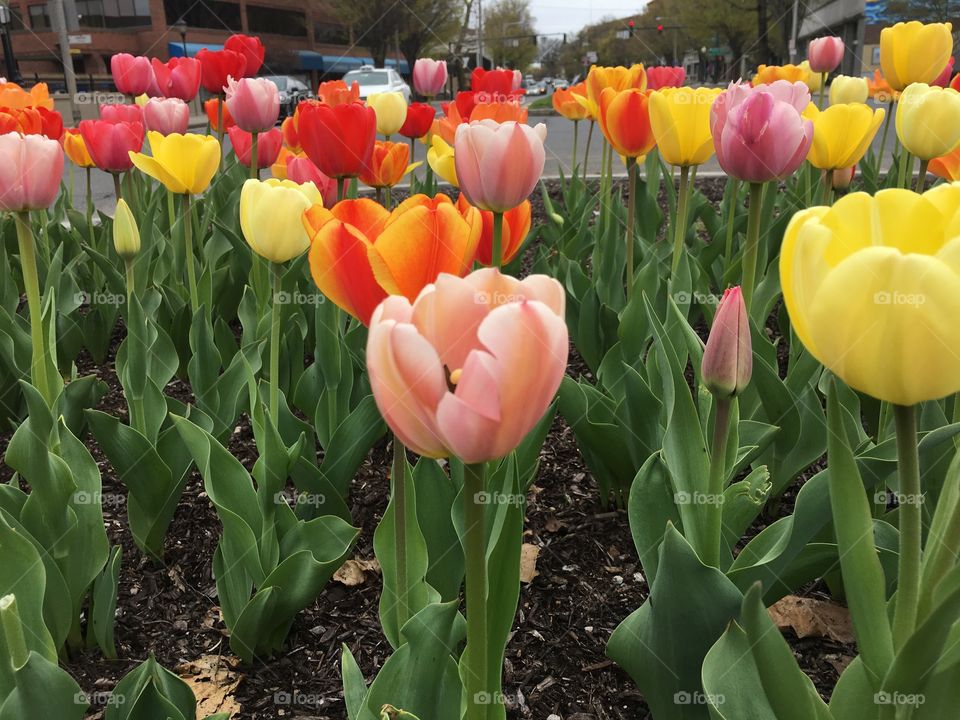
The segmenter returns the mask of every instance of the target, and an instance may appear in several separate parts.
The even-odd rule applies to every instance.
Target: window
[[[29,5],[30,28],[34,30],[52,30],[52,24],[49,15],[47,14],[45,5]]]
[[[247,5],[247,13],[248,25],[251,33],[264,33],[306,37],[306,19],[304,13],[290,10],[254,5]]]
[[[77,0],[76,7],[80,25],[86,27],[111,28],[119,28],[150,25],[152,21],[148,0]]]
[[[189,27],[228,30],[237,32],[241,30],[240,10],[238,3],[219,0],[205,0],[201,3],[194,0],[164,0],[164,6],[167,24],[172,26],[176,21],[182,17]]]
[[[389,71],[352,71],[343,76],[344,81],[349,87],[353,82],[357,82],[361,87],[368,86],[378,86],[389,85],[391,81]]]
[[[319,43],[338,44],[350,44],[349,31],[346,25],[333,22],[316,22],[314,26],[314,32],[315,42]]]

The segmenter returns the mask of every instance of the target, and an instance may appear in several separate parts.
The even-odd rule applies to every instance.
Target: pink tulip
[[[306,156],[296,156],[287,158],[286,168],[287,178],[301,185],[308,182],[313,182],[321,194],[324,206],[330,209],[336,204],[337,194],[337,180],[327,176]]]
[[[711,128],[719,164],[727,174],[748,182],[761,182],[788,177],[803,163],[813,139],[813,124],[801,114],[810,102],[809,90],[804,83],[780,80],[773,83],[753,87],[739,82],[733,83],[717,97],[711,108]]]
[[[414,88],[418,94],[427,97],[434,97],[442,92],[447,81],[448,77],[446,62],[434,60],[429,58],[418,58],[414,64],[413,75]]]
[[[367,345],[367,365],[375,400],[388,425],[405,445],[418,454],[433,457],[457,456],[466,463],[478,463],[502,457],[515,449],[548,409],[564,375],[568,353],[568,334],[564,316],[564,288],[555,280],[543,275],[532,275],[521,281],[502,274],[496,268],[483,268],[463,278],[441,273],[434,285],[427,285],[412,305],[404,296],[394,295],[384,300],[372,314]]]
[[[521,70],[513,70],[512,90],[519,90],[522,86],[523,80],[523,76]]]
[[[21,135],[15,132],[0,135],[0,211],[9,212],[48,208],[56,199],[63,173],[64,155],[60,143],[40,135]]]
[[[112,122],[143,122],[143,111],[140,105],[133,104],[104,104],[99,107],[99,116],[101,120]]]
[[[456,131],[454,153],[455,168],[461,191],[472,205],[482,210],[505,212],[521,204],[534,189],[542,174],[545,161],[544,142],[547,128],[541,123],[534,127],[512,121],[501,123],[486,119],[459,125]]]
[[[941,87],[947,87],[953,74],[954,63],[955,63],[954,57],[950,56],[948,63],[941,72],[940,75],[930,84]]]
[[[142,56],[135,56],[125,53],[120,53],[112,56],[110,62],[112,76],[118,92],[133,96],[137,96],[147,92],[153,81],[153,72],[149,58]]]
[[[277,161],[283,141],[282,130],[278,127],[265,132],[258,134],[257,143],[257,167],[262,168],[271,166]],[[252,151],[252,134],[243,130],[236,125],[227,129],[231,145],[240,163],[246,167],[250,167]]]
[[[747,313],[741,290],[739,286],[725,290],[718,306],[702,358],[701,373],[704,384],[711,393],[719,397],[733,397],[744,389],[749,382],[752,372],[752,344]]]
[[[647,89],[654,90],[670,87],[682,87],[686,78],[686,72],[683,67],[675,66],[653,66],[646,69],[647,81]]]
[[[202,69],[199,61],[194,58],[182,57],[173,57],[166,64],[154,57],[151,61],[154,73],[154,81],[149,91],[150,95],[156,97],[174,97],[189,102],[196,97],[200,86]]]
[[[178,98],[151,98],[143,107],[143,114],[145,126],[148,131],[156,131],[165,136],[173,133],[184,134],[188,131],[190,114],[188,105]]]
[[[279,92],[277,86],[271,81],[265,78],[245,78],[238,80],[229,77],[226,89],[226,106],[238,127],[249,132],[263,132],[275,126],[279,115]]]
[[[839,37],[831,36],[825,36],[810,41],[808,47],[808,59],[811,71],[817,73],[828,73],[834,71],[841,63],[844,52],[844,43]]]

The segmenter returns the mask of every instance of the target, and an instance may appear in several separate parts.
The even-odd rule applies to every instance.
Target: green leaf
[[[56,718],[56,720],[82,720],[89,705],[79,686],[68,673],[59,667],[55,662],[31,650],[26,664],[14,671],[15,687],[0,705],[0,720],[24,720],[28,718]]]
[[[439,462],[430,458],[421,457],[414,468],[413,487],[416,493],[417,518],[426,546],[428,561],[426,576],[427,583],[439,592],[441,600],[445,602],[458,599],[465,574],[464,555],[452,517],[452,513],[459,493],[459,487],[452,477],[447,474]]]
[[[196,720],[196,699],[190,687],[181,679],[158,664],[152,655],[148,659],[120,680],[113,692],[112,698],[113,702],[108,703],[104,720]]]
[[[372,713],[363,705],[368,691],[363,674],[353,655],[345,643],[341,651],[341,663],[343,683],[343,694],[349,720],[362,720],[366,718],[372,718]]]
[[[103,572],[95,581],[92,602],[91,616],[92,620],[92,631],[97,643],[101,650],[108,659],[116,659],[117,655],[114,639],[115,614],[117,605],[118,586],[122,557],[122,546],[114,546],[111,550],[110,557]]]

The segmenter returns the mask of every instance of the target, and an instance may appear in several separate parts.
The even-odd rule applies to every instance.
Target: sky
[[[642,0],[530,0],[530,7],[539,33],[567,32],[576,31],[584,26],[608,17],[621,17],[638,13],[646,3]]]

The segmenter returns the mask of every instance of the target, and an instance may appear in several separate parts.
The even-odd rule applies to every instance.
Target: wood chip
[[[229,717],[233,717],[241,711],[241,706],[233,695],[243,678],[242,674],[236,671],[236,659],[215,655],[204,655],[197,659],[176,667],[177,674],[191,687],[197,700],[197,717],[206,717],[219,713],[227,713]]]
[[[366,581],[366,572],[380,572],[380,566],[378,560],[349,559],[333,574],[333,579],[348,587],[353,587],[361,585]]]
[[[538,574],[536,567],[537,561],[540,551],[540,547],[532,544],[524,543],[521,548],[520,567],[520,581],[524,583],[530,583]]]
[[[825,637],[844,644],[849,644],[855,641],[851,619],[847,608],[832,602],[811,598],[805,598],[791,595],[781,599],[767,610],[778,628],[792,630],[798,638],[813,637]]]

